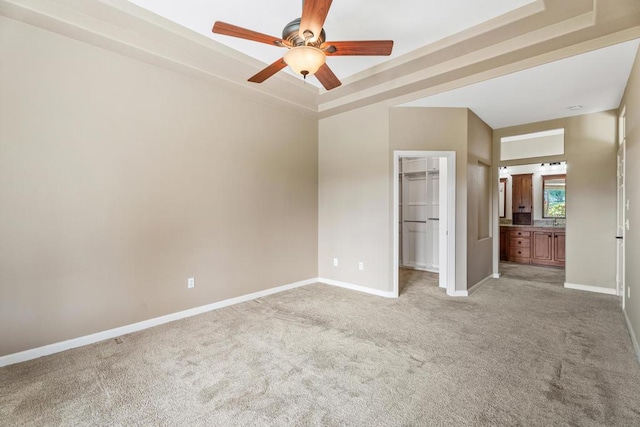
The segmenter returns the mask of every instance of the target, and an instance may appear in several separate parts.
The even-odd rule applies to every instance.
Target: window
[[[542,187],[543,199],[543,218],[566,218],[566,203],[565,199],[566,193],[566,175],[562,175],[548,175],[542,177],[543,183]]]
[[[564,154],[564,128],[556,129],[533,133],[506,137],[501,137],[500,161],[558,155]]]

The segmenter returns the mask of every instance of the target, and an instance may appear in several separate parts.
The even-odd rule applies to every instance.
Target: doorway
[[[499,249],[500,259],[499,268],[501,277],[546,283],[561,287],[565,285],[565,233],[567,218],[566,214],[567,166],[565,161],[550,162],[503,166],[499,169],[499,220],[500,230]]]
[[[393,192],[393,281],[394,293],[396,297],[400,295],[400,267],[437,274],[438,286],[445,289],[448,295],[455,295],[455,151],[394,151]]]

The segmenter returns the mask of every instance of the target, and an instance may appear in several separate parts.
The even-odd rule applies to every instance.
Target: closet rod
[[[426,223],[426,221],[422,220],[423,221],[417,220],[404,220],[404,222],[415,223]]]

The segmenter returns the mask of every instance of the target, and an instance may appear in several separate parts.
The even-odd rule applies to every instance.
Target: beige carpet
[[[558,267],[550,267],[530,265],[507,262],[500,262],[500,273],[502,278],[539,282],[562,286],[563,288],[565,281],[565,269]]]
[[[433,275],[408,273],[409,279],[399,299],[386,299],[323,285],[316,284],[154,328],[109,341],[0,369],[0,424],[4,426],[39,425],[222,425],[536,425],[623,426],[640,425],[640,372],[616,297],[562,289],[553,285],[507,279],[493,280],[468,298],[449,298],[438,288]]]

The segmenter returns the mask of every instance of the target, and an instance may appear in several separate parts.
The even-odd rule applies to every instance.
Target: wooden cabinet
[[[535,263],[540,263],[545,264],[552,261],[553,243],[552,233],[545,231],[537,231],[533,233],[533,250],[532,257]]]
[[[504,261],[508,260],[508,234],[509,234],[507,229],[503,227],[500,227],[500,245],[499,243],[500,251],[500,260]]]
[[[532,264],[549,265],[563,266],[565,262],[565,231],[555,231],[550,229],[542,231],[535,231],[533,241]]]
[[[509,237],[507,253],[507,258],[509,261],[528,264],[531,264],[531,231],[520,229],[513,229],[509,231]]]
[[[564,266],[565,262],[565,231],[551,228],[525,227],[500,227],[500,259],[518,263],[538,265]]]
[[[554,232],[553,253],[553,258],[558,264],[556,265],[565,265],[565,232],[558,232]]]
[[[533,174],[519,174],[517,175],[512,175],[512,214],[513,224],[520,225],[532,225],[533,199]]]

